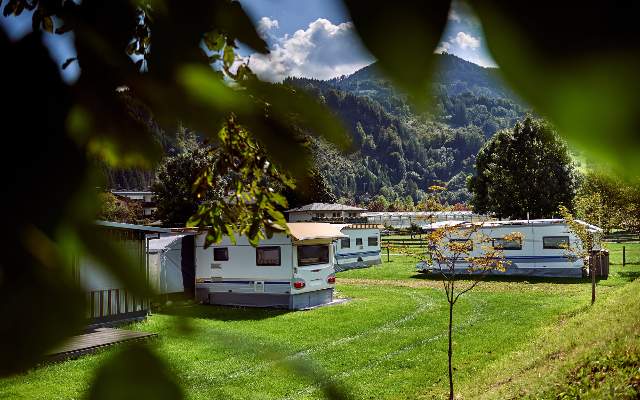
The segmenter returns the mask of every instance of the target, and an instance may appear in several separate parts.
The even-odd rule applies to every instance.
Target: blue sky
[[[340,0],[239,0],[256,24],[260,33],[269,43],[271,54],[267,56],[252,53],[243,46],[241,52],[251,67],[261,78],[272,81],[279,81],[288,76],[300,76],[324,79],[349,74],[375,61],[362,45]],[[483,66],[496,66],[486,47],[480,24],[469,8],[460,2],[454,2],[449,17],[448,23],[437,51],[445,51]],[[43,39],[50,51],[52,57],[60,66],[67,58],[75,56],[72,32],[64,35],[44,34]],[[0,18],[0,24],[12,39],[16,40],[31,31],[30,15],[25,12],[19,17]],[[76,63],[72,63],[62,74],[67,81],[73,82],[81,71]]]

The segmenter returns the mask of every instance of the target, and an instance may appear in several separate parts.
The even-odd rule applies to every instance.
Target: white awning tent
[[[178,240],[181,240],[185,235],[171,235],[169,236],[165,236],[155,239],[149,240],[149,253],[155,253],[163,251],[166,251],[170,249],[172,244]]]
[[[161,294],[174,293],[180,293],[184,291],[181,259],[182,261],[182,238],[187,235],[167,235],[159,238],[150,240],[148,249],[149,257],[149,282],[154,289]]]
[[[341,230],[345,226],[336,224],[308,222],[299,222],[297,223],[288,223],[287,225],[292,237],[297,241],[328,239],[336,239],[345,237],[349,237],[341,232]]]

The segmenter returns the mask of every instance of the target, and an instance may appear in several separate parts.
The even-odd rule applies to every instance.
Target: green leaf
[[[233,47],[228,45],[224,47],[223,56],[223,61],[225,65],[225,67],[230,68],[235,60],[235,51]]]
[[[145,399],[166,400],[178,400],[184,398],[184,393],[176,378],[164,361],[146,346],[137,344],[126,346],[99,367],[87,396],[90,400],[114,399],[133,400]]]
[[[131,41],[133,42],[129,43],[126,49],[126,53],[131,56],[132,55],[134,54],[137,48],[137,42],[135,41]]]
[[[207,49],[213,52],[218,52],[222,50],[224,46],[225,42],[224,35],[218,32],[212,31],[213,32],[208,32],[204,35],[203,39]]]
[[[19,2],[18,2],[13,12],[14,16],[20,16],[23,11],[25,7],[25,3],[21,1]]]
[[[17,6],[17,1],[15,0],[9,0],[9,1],[6,5],[3,11],[3,16],[6,17],[13,14]]]
[[[8,193],[22,193],[26,196],[6,195],[2,204],[10,211],[3,216],[3,223],[14,228],[0,233],[0,237],[6,249],[0,269],[0,374],[4,375],[23,371],[41,362],[45,354],[80,329],[85,321],[85,297],[73,280],[67,252],[61,249],[62,232],[73,228],[73,221],[87,217],[86,209],[92,198],[80,189],[88,183],[85,153],[67,136],[64,125],[71,101],[70,87],[61,81],[58,66],[51,59],[38,33],[32,33],[13,43],[0,31],[0,50],[4,61],[0,67],[3,76],[12,77],[3,83],[3,95],[12,100],[4,104],[3,113],[7,130],[16,132],[20,129],[29,134],[6,135],[4,145],[16,154],[29,154],[29,161],[16,168],[15,157],[0,158],[0,179],[5,183],[4,190]],[[47,93],[43,97],[32,93]]]
[[[216,1],[215,26],[221,31],[226,33],[232,38],[237,39],[259,52],[264,54],[268,53],[268,48],[267,44],[258,34],[251,20],[247,15],[242,7],[241,3],[237,1]]]
[[[54,25],[53,20],[51,16],[46,16],[42,18],[43,29],[46,31],[52,33],[54,29]]]
[[[193,64],[188,64],[183,66],[178,70],[177,77],[178,82],[192,99],[214,110],[224,110],[228,112],[234,111],[240,113],[249,112],[253,107],[244,96],[223,83],[208,66]],[[208,129],[215,128],[210,126]]]
[[[390,1],[382,0],[344,0],[354,25],[364,44],[377,59],[379,67],[402,89],[413,96],[416,101],[423,104],[427,101],[430,94],[430,77],[433,65],[433,54],[446,24],[450,4],[449,0],[416,1],[410,0]]]
[[[637,77],[640,65],[637,43],[640,38],[635,17],[640,11],[640,3],[630,1],[624,8],[616,3],[586,3],[576,7],[568,3],[525,3],[502,0],[474,1],[473,6],[481,18],[488,45],[504,77],[513,88],[542,115],[549,119],[568,140],[598,157],[607,164],[617,167],[618,171],[631,175],[640,173],[638,158],[640,151],[639,129],[640,125],[640,81]]]

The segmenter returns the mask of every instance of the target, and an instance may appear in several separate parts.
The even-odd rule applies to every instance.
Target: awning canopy
[[[169,235],[165,236],[155,239],[149,240],[149,251],[152,252],[163,251],[170,247],[175,241],[182,239],[185,235]]]
[[[293,238],[298,241],[320,239],[334,239],[348,237],[340,231],[345,225],[340,225],[325,223],[320,223],[300,222],[298,223],[287,223],[288,227]]]

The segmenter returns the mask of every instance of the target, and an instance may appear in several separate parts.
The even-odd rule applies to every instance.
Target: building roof
[[[151,226],[122,223],[117,222],[105,221],[98,220],[95,223],[100,226],[113,229],[118,229],[139,231],[143,231],[151,233],[171,233],[171,229],[167,228],[162,228]]]
[[[110,192],[114,194],[127,195],[125,194],[134,195],[135,195],[156,194],[152,191],[148,191],[142,190],[138,191],[134,190],[113,190]]]
[[[480,214],[475,214],[471,211],[384,211],[382,212],[366,212],[361,215],[364,217],[419,217],[442,216],[461,217],[474,215],[475,216]]]
[[[287,212],[303,212],[326,211],[365,211],[367,210],[362,208],[340,204],[334,203],[312,203],[300,207],[287,210]]]
[[[304,240],[323,239],[334,239],[336,238],[349,237],[340,231],[344,226],[327,223],[303,222],[287,223],[287,225],[292,237],[296,240],[300,241]]]
[[[172,244],[181,239],[187,235],[167,235],[169,236],[164,236],[157,239],[153,239],[149,240],[149,245],[148,250],[151,252],[155,252],[165,250],[169,248]]]

